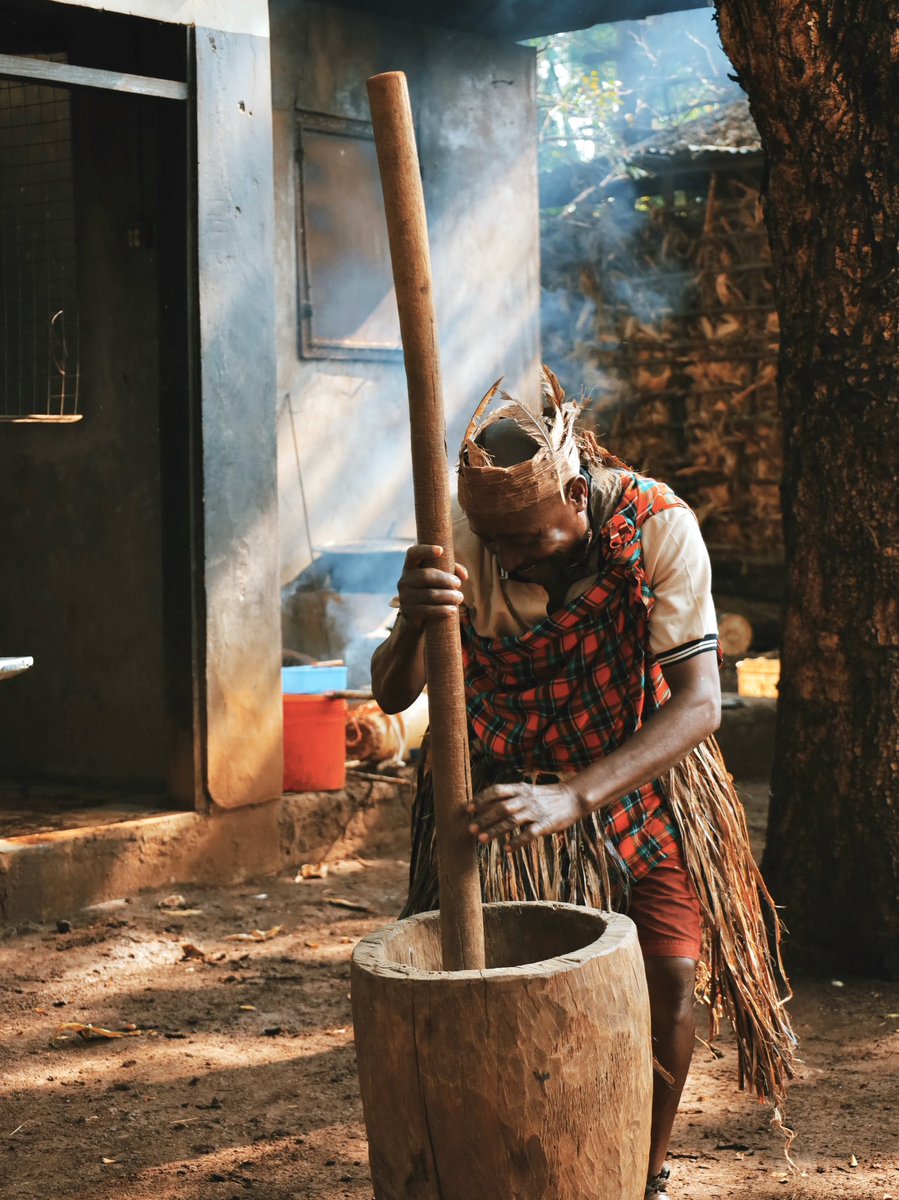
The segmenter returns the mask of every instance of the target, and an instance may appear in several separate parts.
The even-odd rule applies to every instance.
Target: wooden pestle
[[[432,279],[424,202],[409,96],[404,73],[390,72],[369,78],[368,88],[384,201],[406,370],[410,414],[414,494],[418,542],[444,548],[439,568],[453,572],[454,566],[444,411]],[[459,621],[457,613],[452,619],[427,622],[425,632],[431,732],[430,736],[439,870],[443,970],[484,969],[485,959],[477,844],[467,828],[471,783]]]

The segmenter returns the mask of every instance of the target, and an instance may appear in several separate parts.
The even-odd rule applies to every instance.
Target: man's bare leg
[[[692,1057],[695,1036],[694,997],[696,962],[689,958],[677,957],[647,956],[644,960],[650,1000],[653,1052],[657,1060],[674,1077],[671,1085],[656,1072],[654,1076],[649,1174],[650,1179],[660,1172],[664,1164],[672,1128]]]

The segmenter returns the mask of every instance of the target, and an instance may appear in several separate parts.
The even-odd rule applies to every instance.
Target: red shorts
[[[684,867],[678,847],[667,858],[632,885],[631,900],[627,915],[636,923],[641,948],[644,956],[684,957],[695,960],[699,959],[701,939],[701,909],[695,889]]]

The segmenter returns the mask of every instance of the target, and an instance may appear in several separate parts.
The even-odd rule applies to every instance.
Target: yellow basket
[[[780,657],[768,658],[760,658],[742,659],[736,663],[738,689],[738,694],[745,697],[768,698],[777,698],[780,673]]]

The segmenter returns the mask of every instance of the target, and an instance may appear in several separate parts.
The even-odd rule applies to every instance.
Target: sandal
[[[667,1184],[670,1177],[670,1169],[666,1165],[654,1176],[648,1179],[645,1191],[645,1196],[646,1200],[668,1200]]]

